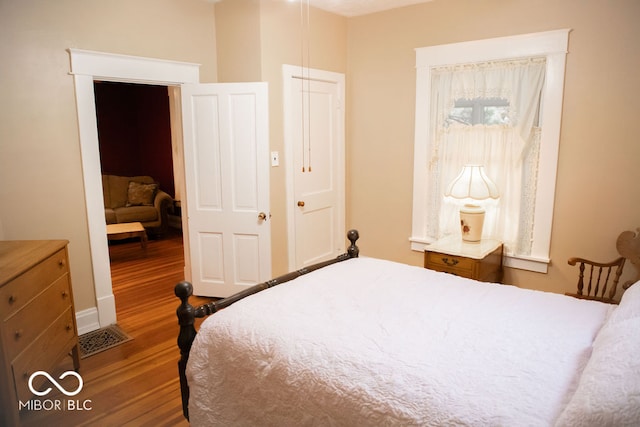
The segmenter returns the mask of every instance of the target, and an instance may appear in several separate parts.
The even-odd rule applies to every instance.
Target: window
[[[461,98],[456,100],[454,106],[451,110],[448,116],[448,124],[455,123],[466,125],[475,125],[479,124],[488,125],[496,125],[507,124],[510,122],[509,117],[509,100],[502,98],[477,98],[470,100]]]
[[[548,32],[416,49],[417,78],[413,216],[411,248],[422,252],[427,244],[444,236],[456,226],[455,213],[443,198],[443,182],[454,178],[461,168],[460,161],[491,163],[495,179],[510,189],[503,195],[495,214],[502,219],[490,219],[488,210],[487,223],[499,224],[490,235],[503,239],[507,246],[506,266],[545,272],[548,266],[560,125],[565,58],[568,39],[568,30]],[[468,72],[474,84],[460,84],[458,88],[444,94],[441,88]],[[488,72],[486,90],[477,87],[477,78]],[[518,80],[504,85],[495,81]],[[522,70],[509,77],[515,67]]]

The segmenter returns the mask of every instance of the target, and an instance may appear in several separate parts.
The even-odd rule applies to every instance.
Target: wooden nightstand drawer
[[[436,252],[426,252],[428,268],[436,269],[441,268],[447,270],[452,269],[473,271],[474,262],[472,259],[463,257]]]
[[[39,293],[43,288],[43,282],[52,283],[61,276],[68,273],[68,267],[66,259],[66,250],[62,249],[44,260],[32,269],[20,275],[4,286],[0,288],[0,311],[3,319],[5,319],[21,308]]]
[[[485,240],[480,243],[465,243],[458,239],[449,238],[435,243],[425,249],[424,262],[424,267],[430,269],[476,280],[488,282],[501,282],[503,273],[502,259],[503,253],[503,246],[501,242],[493,240]]]

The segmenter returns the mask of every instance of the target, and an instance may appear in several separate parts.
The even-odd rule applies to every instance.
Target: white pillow
[[[619,305],[613,312],[609,318],[606,324],[614,324],[627,319],[640,317],[640,280],[626,290],[623,295]]]
[[[576,392],[556,422],[556,426],[591,426],[595,427],[616,426],[640,426],[640,317],[636,316],[624,319],[619,315],[616,319],[609,319],[594,341],[592,354],[581,376]],[[633,312],[624,310],[623,304],[614,313],[623,308],[621,315],[626,316]],[[636,305],[629,305],[637,315]],[[640,299],[633,297],[634,301]]]

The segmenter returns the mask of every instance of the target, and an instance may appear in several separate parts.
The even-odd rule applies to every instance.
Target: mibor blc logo
[[[75,400],[67,399],[63,400],[55,399],[32,399],[26,402],[19,401],[19,409],[54,411],[78,411],[91,410],[91,400]],[[39,390],[34,387],[34,380],[38,377],[44,377],[56,388],[67,397],[73,397],[78,395],[81,391],[84,385],[82,377],[76,371],[65,371],[57,380],[62,380],[70,376],[74,377],[77,381],[78,385],[75,389],[68,390],[48,373],[44,371],[37,371],[30,375],[28,382],[29,389],[35,396],[42,397],[46,396],[53,390],[51,386],[43,390]]]
[[[28,386],[32,393],[38,396],[45,396],[51,392],[52,388],[50,387],[43,391],[39,391],[33,388],[33,380],[38,376],[43,376],[47,378],[58,390],[67,396],[71,397],[76,395],[82,390],[83,386],[83,380],[81,376],[74,371],[67,371],[62,374],[59,378],[61,380],[71,375],[78,379],[78,386],[76,390],[72,391],[68,391],[64,388],[53,378],[46,372],[42,371],[36,371],[29,377]]]

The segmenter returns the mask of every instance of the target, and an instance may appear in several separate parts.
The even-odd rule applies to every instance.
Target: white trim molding
[[[70,48],[71,64],[71,75],[89,75],[97,79],[105,78],[110,81],[124,81],[132,83],[138,82],[146,84],[173,85],[184,83],[199,82],[199,64],[125,55],[76,49]]]
[[[543,90],[540,122],[542,127],[534,222],[532,253],[527,257],[506,255],[505,266],[546,273],[550,261],[549,257],[559,146],[566,57],[568,46],[569,29],[552,31],[426,47],[416,49],[416,100],[412,234],[410,241],[412,250],[423,251],[430,242],[426,232],[428,201],[428,154],[430,150],[430,119],[431,69],[438,66],[529,57],[546,57],[546,78]]]
[[[82,335],[89,332],[96,330],[100,328],[100,322],[98,316],[98,309],[94,307],[76,313],[76,319],[78,331],[78,335]]]
[[[181,62],[75,49],[68,49],[70,56],[70,72],[74,77],[80,145],[89,233],[89,238],[96,298],[96,307],[77,313],[76,317],[79,325],[84,332],[116,323],[116,310],[112,287],[109,256],[106,236],[100,159],[94,91],[94,81],[98,80],[176,86],[186,83],[199,83],[199,64]]]

